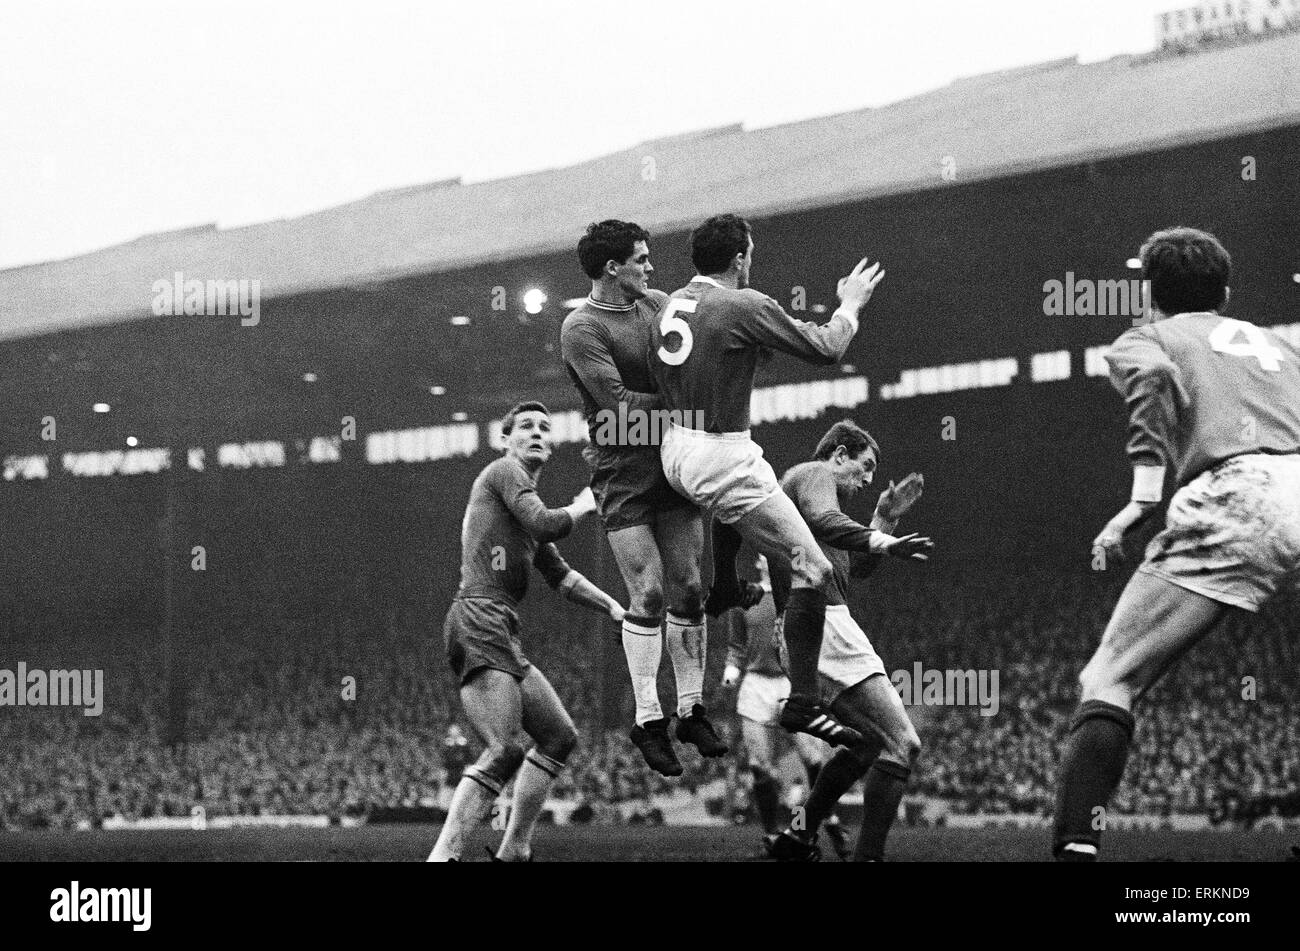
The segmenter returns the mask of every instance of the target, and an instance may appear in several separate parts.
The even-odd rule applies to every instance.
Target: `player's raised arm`
[[[602,590],[579,572],[569,566],[552,542],[539,546],[534,559],[534,565],[550,586],[558,591],[569,600],[589,609],[608,616],[617,622],[622,622],[625,612],[617,600]]]
[[[566,365],[602,410],[617,411],[618,403],[626,403],[630,409],[649,411],[663,407],[660,394],[636,392],[627,388],[610,352],[608,343],[595,325],[571,318],[565,320],[561,333],[561,345],[562,357]]]
[[[791,354],[813,363],[834,363],[842,358],[858,329],[860,309],[866,304],[885,273],[878,262],[868,268],[865,257],[847,277],[840,280],[837,291],[841,304],[826,324],[822,325],[796,319],[787,314],[775,300],[763,297],[763,306],[755,309],[742,326],[742,331],[748,334],[751,341],[765,347]]]
[[[814,469],[800,495],[799,510],[817,539],[835,548],[852,551],[918,560],[927,560],[927,553],[933,546],[932,541],[915,533],[899,538],[858,523],[839,508],[834,479],[829,472]]]
[[[1136,328],[1123,334],[1106,353],[1113,385],[1124,397],[1130,413],[1129,438],[1126,451],[1134,468],[1134,501],[1158,502],[1161,497],[1166,460],[1169,456],[1170,439],[1177,425],[1179,406],[1187,404],[1187,396],[1178,367],[1159,343],[1145,328]]]
[[[550,542],[567,536],[578,519],[595,510],[595,503],[589,487],[579,493],[570,505],[555,509],[547,508],[521,466],[500,466],[495,487],[503,503],[531,536],[540,542]]]

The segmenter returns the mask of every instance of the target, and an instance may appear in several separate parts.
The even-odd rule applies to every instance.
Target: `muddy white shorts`
[[[675,490],[711,515],[728,524],[735,522],[781,490],[773,469],[763,456],[763,451],[750,437],[750,432],[714,434],[672,425],[664,435],[660,449],[661,461],[666,478]]]

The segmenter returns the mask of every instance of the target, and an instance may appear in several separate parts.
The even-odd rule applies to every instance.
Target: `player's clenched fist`
[[[860,308],[868,302],[875,288],[884,277],[886,272],[881,269],[880,261],[867,268],[867,258],[863,258],[848,276],[840,280],[837,286],[837,294],[842,303],[851,307]]]

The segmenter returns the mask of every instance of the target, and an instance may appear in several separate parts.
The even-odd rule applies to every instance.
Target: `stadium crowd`
[[[333,606],[319,617],[273,623],[224,616],[198,624],[178,640],[172,661],[189,673],[181,696],[169,688],[155,634],[144,629],[101,632],[93,653],[7,635],[0,666],[103,667],[106,693],[102,717],[85,717],[79,708],[4,707],[0,712],[0,828],[66,828],[157,816],[284,815],[364,816],[382,807],[437,807],[478,747],[454,743],[455,699],[438,638],[401,620]],[[889,669],[985,669],[999,672],[999,711],[986,718],[977,707],[914,707],[924,747],[911,792],[943,801],[956,812],[1049,814],[1065,726],[1076,702],[1076,677],[1105,625],[1122,579],[1098,575],[975,571],[945,574],[881,571],[853,606]],[[1300,604],[1289,595],[1258,618],[1234,620],[1206,640],[1142,705],[1134,755],[1115,807],[1122,812],[1211,814],[1223,797],[1275,795],[1300,788],[1295,630]],[[729,763],[687,756],[685,777],[670,781],[647,770],[622,729],[599,723],[594,656],[569,636],[527,644],[532,660],[552,678],[580,728],[580,745],[552,794],[600,818],[618,803],[645,803],[676,788],[698,789],[726,776]],[[716,711],[734,707],[734,696],[718,686],[724,652],[717,631],[710,654],[710,702]],[[183,730],[167,742],[183,709]]]

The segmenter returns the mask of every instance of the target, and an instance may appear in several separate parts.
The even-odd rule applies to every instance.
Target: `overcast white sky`
[[[469,182],[567,164],[679,132],[740,121],[755,127],[896,101],[962,77],[1077,54],[1085,62],[1153,48],[1155,13],[1193,4],[1192,0],[824,0],[619,3],[615,0],[303,3],[274,2],[0,2],[0,267],[70,256],[153,232],[213,222],[223,227],[307,213],[387,189],[459,175]]]

